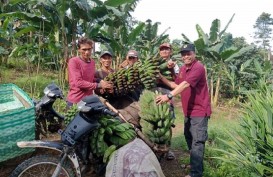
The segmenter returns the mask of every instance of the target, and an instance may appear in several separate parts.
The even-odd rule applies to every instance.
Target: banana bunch
[[[140,64],[141,63],[135,63],[135,64],[127,69],[121,69],[113,73],[111,73],[107,76],[106,76],[104,80],[107,81],[111,81],[114,85],[114,94],[115,96],[126,95],[128,92],[133,91],[134,91],[134,89],[140,86],[139,76],[139,72],[138,68]]]
[[[156,80],[158,79],[160,70],[159,68],[161,59],[157,57],[153,58],[148,58],[142,62],[137,62],[132,66],[126,69],[121,69],[115,72],[108,75],[104,80],[109,81],[111,81],[114,85],[114,93],[112,93],[116,96],[125,95],[133,91],[137,88],[142,88],[151,89],[155,87],[156,85]]]
[[[139,79],[140,78],[139,73],[139,67],[142,65],[140,64],[142,63],[138,62],[133,65],[133,66],[128,68],[126,73],[127,79],[128,90],[130,91],[134,91],[135,88],[139,87],[141,83]]]
[[[141,124],[143,134],[150,138],[151,141],[158,144],[167,144],[169,140],[170,142],[171,136],[171,127],[174,122],[174,120],[172,116],[172,112],[171,112],[169,103],[165,103],[157,105],[155,102],[155,98],[158,93],[147,90],[144,90],[141,95],[140,98],[139,102],[140,108],[140,112],[139,114],[141,118],[140,121],[140,126]]]
[[[136,136],[136,134],[132,126],[128,123],[120,123],[120,121],[109,116],[102,115],[99,120],[99,122],[101,125],[98,129],[94,130],[90,137],[90,144],[92,153],[96,155],[98,157],[103,157],[103,161],[106,163],[110,157],[113,152],[120,147],[128,143],[133,140]]]
[[[65,119],[64,120],[65,125],[68,125],[78,112],[77,105],[73,105],[64,115]]]
[[[159,69],[160,60],[157,56],[157,58],[153,58],[144,60],[144,61],[141,66],[139,70],[139,74],[141,82],[144,86],[144,88],[148,89],[152,89],[152,88],[156,87],[156,80],[158,79],[160,70]]]
[[[169,80],[172,80],[172,74],[170,70],[167,66],[168,66],[168,62],[167,62],[163,59],[161,59],[159,63],[159,68],[160,72],[163,76]]]

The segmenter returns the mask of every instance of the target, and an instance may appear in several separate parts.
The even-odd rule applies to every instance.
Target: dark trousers
[[[190,151],[190,161],[191,169],[190,176],[193,177],[202,177],[203,171],[203,162],[205,146],[205,143],[208,137],[207,131],[208,127],[208,121],[209,117],[185,117],[184,130],[184,134],[187,144],[188,147]]]

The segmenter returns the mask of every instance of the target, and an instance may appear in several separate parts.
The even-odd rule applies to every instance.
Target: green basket
[[[26,141],[35,139],[35,109],[32,101],[26,93],[21,89],[17,86],[13,84],[0,84],[0,162],[34,151],[34,148],[19,148],[16,143],[19,141]]]

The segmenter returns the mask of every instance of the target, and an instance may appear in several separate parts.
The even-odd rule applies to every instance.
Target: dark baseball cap
[[[112,56],[111,52],[107,51],[102,51],[100,55],[100,58],[104,56],[105,55],[110,55],[112,58]]]
[[[160,49],[164,47],[172,49],[170,48],[172,48],[171,44],[167,43],[164,43],[160,45],[159,48]]]
[[[138,52],[134,50],[129,50],[127,54],[128,57],[137,57],[138,59]]]
[[[184,44],[181,48],[180,52],[179,53],[191,51],[194,51],[195,53],[195,48],[194,44]]]

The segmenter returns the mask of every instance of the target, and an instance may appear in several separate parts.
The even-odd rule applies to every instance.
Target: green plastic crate
[[[0,84],[0,162],[34,151],[34,148],[19,148],[16,143],[19,141],[35,140],[35,109],[32,101],[26,93],[21,89],[17,86],[13,84]]]

